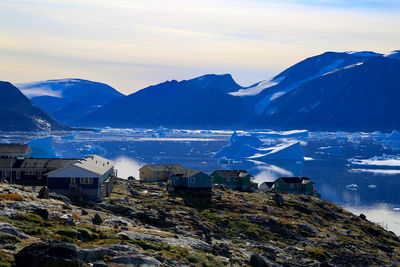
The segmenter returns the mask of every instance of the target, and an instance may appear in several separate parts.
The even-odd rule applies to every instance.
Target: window
[[[80,177],[80,184],[93,184],[93,179],[92,177],[88,178],[90,177]]]
[[[227,177],[226,180],[227,183],[231,182],[230,181],[230,177]]]
[[[195,178],[190,178],[190,183],[195,183]]]
[[[236,182],[238,182],[238,177],[235,177],[234,180]]]
[[[290,184],[290,189],[293,189],[294,188],[294,184]]]
[[[75,177],[71,178],[71,185],[75,185],[75,178],[73,178]]]
[[[20,171],[16,171],[16,179],[18,179],[19,181],[20,177]]]

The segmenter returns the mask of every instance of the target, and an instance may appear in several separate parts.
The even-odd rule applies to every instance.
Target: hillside
[[[99,266],[129,264],[136,266],[180,266],[184,265],[199,266],[272,266],[289,265],[294,266],[381,265],[400,265],[400,239],[394,234],[370,222],[362,216],[358,217],[329,202],[308,196],[283,194],[281,199],[272,193],[244,193],[228,190],[215,190],[215,194],[207,201],[207,197],[199,195],[168,193],[158,184],[141,184],[134,182],[120,181],[115,187],[111,197],[100,203],[69,203],[55,194],[49,199],[37,199],[38,192],[28,188],[0,183],[0,248],[1,266],[8,266],[14,263],[14,254],[18,266],[35,266],[39,263],[64,264],[70,266],[78,266],[82,263],[95,263]],[[52,242],[47,240],[57,240],[62,243]]]
[[[68,130],[68,127],[60,123],[47,113],[33,105],[27,97],[20,92],[20,90],[8,82],[0,81],[0,131],[23,131],[56,130]]]
[[[103,83],[96,82],[80,79],[61,79],[57,80],[40,81],[31,83],[21,83],[16,86],[27,96],[28,96],[35,105],[51,114],[58,120],[69,125],[74,121],[79,119],[112,101],[123,96],[125,96],[108,85]]]

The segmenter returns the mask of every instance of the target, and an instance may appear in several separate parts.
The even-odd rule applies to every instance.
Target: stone
[[[277,206],[280,207],[283,205],[284,201],[283,197],[281,196],[282,195],[276,192],[274,195],[274,200]]]
[[[31,238],[31,237],[23,232],[23,231],[16,227],[10,224],[6,223],[0,223],[0,233],[3,233],[15,236],[21,239],[27,239]]]
[[[249,265],[252,267],[268,267],[268,265],[265,258],[257,254],[252,254],[250,258],[250,259]]]
[[[86,210],[82,209],[81,214],[82,215],[84,216],[89,214]]]
[[[72,204],[71,203],[70,199],[67,197],[63,195],[52,192],[49,195],[49,197],[54,199],[59,200],[63,202],[68,205]]]
[[[34,243],[24,248],[14,255],[15,265],[17,267],[39,267],[46,266],[69,267],[82,267],[82,262],[78,258],[76,247],[74,245],[67,243],[55,241],[48,241],[42,242]]]
[[[118,253],[110,249],[102,247],[96,247],[98,248],[82,249],[78,250],[78,257],[81,261],[86,262],[91,262],[96,261],[100,259],[102,259],[106,256],[114,256],[118,255]]]
[[[69,214],[65,214],[61,216],[60,219],[64,221],[67,225],[74,226],[75,226],[75,223],[72,215]]]
[[[45,186],[43,186],[40,190],[38,194],[38,198],[47,199],[51,198],[50,197],[50,193],[49,189]]]
[[[96,225],[99,225],[103,223],[103,220],[100,216],[100,215],[96,213],[92,219],[92,223]]]
[[[34,209],[33,213],[39,215],[41,217],[45,220],[47,220],[49,216],[49,213],[47,209],[43,208],[37,208],[35,209]]]
[[[108,263],[116,264],[120,264],[132,266],[162,266],[162,263],[161,263],[155,259],[148,256],[130,257],[122,256],[120,257],[116,257],[109,260]]]
[[[361,219],[366,220],[366,215],[362,214],[359,215],[359,216]]]

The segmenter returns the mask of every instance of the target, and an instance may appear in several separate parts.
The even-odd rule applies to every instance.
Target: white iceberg
[[[349,184],[351,185],[346,185],[346,189],[353,191],[354,191],[358,190],[359,186],[356,184]]]
[[[284,144],[276,145],[278,146],[268,147],[257,138],[253,136],[249,135],[238,135],[235,131],[230,139],[230,143],[215,154],[214,157],[218,158],[237,159],[247,159],[260,161],[271,160],[287,160],[304,161],[304,153],[301,147],[300,142],[295,142]]]
[[[396,167],[400,167],[400,155],[387,155],[383,155],[378,157],[378,156],[368,159],[358,159],[352,158],[348,160],[351,164],[356,165],[367,166]]]

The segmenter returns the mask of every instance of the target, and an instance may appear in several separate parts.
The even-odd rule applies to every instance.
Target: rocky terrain
[[[331,203],[310,196],[268,193],[246,193],[216,188],[211,196],[195,194],[167,193],[163,184],[142,184],[131,181],[120,181],[115,186],[112,195],[101,203],[73,201],[59,195],[42,190],[39,198],[39,188],[17,186],[0,183],[0,266],[199,266],[305,266],[378,265],[400,266],[400,238],[367,220],[364,216],[356,216]]]

